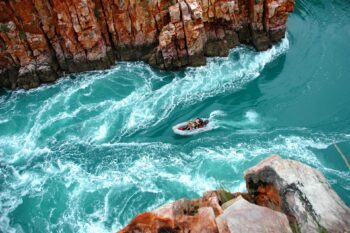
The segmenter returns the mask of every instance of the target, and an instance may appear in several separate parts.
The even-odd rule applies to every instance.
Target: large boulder
[[[220,233],[229,233],[238,232],[242,233],[261,232],[274,232],[293,233],[289,225],[287,217],[282,213],[272,210],[266,207],[262,207],[248,202],[241,196],[239,196],[231,201],[231,205],[227,207],[221,215],[216,218],[218,229]]]
[[[310,167],[299,162],[287,159],[283,159],[276,154],[267,158],[255,166],[245,171],[245,178],[248,192],[252,195],[258,205],[266,206],[272,209],[283,212],[288,216],[290,225],[295,232],[348,232],[350,228],[350,210],[340,198],[332,189],[323,175],[318,171]]]

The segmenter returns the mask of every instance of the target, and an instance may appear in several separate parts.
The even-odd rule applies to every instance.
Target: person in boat
[[[200,128],[204,127],[204,123],[202,119],[200,118],[196,118],[195,121],[195,128]]]
[[[205,127],[208,123],[210,121],[206,120],[204,122],[201,118],[197,118],[193,121],[190,121],[187,126],[186,129],[187,130],[191,130]]]
[[[209,122],[209,120],[205,119],[207,120],[200,119],[202,118],[197,118],[195,122],[196,122],[197,127],[195,128],[202,128],[206,126]]]
[[[187,126],[186,129],[188,130],[192,130],[196,128],[196,124],[195,121],[190,121]]]

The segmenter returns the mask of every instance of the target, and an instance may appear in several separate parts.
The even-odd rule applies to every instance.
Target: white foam
[[[157,125],[169,116],[177,106],[190,105],[197,103],[202,100],[218,94],[240,88],[245,84],[258,76],[265,65],[286,51],[289,46],[288,39],[284,39],[281,43],[264,52],[258,53],[245,48],[237,48],[231,51],[231,54],[240,54],[238,62],[230,58],[210,58],[206,66],[197,68],[188,68],[183,79],[179,73],[174,73],[175,78],[169,83],[153,91],[152,80],[162,80],[163,76],[156,73],[148,66],[142,63],[121,63],[107,71],[87,72],[79,75],[76,80],[63,79],[54,85],[41,87],[28,92],[16,91],[7,102],[15,106],[17,98],[37,94],[47,89],[59,89],[49,98],[37,103],[41,108],[34,108],[29,112],[27,125],[19,135],[0,137],[0,145],[11,151],[12,161],[16,161],[22,156],[32,154],[36,149],[39,154],[50,152],[44,148],[49,140],[54,140],[55,136],[61,134],[66,128],[73,127],[77,124],[81,134],[77,137],[71,137],[87,143],[93,141],[102,143],[108,135],[108,129],[113,129],[113,135],[117,136],[117,140],[141,130]],[[86,91],[90,93],[94,83],[103,78],[120,76],[129,79],[122,73],[126,70],[132,72],[136,81],[136,89],[124,98],[117,100],[109,99],[94,103],[76,104],[76,96]],[[38,141],[45,130],[50,129],[61,122],[65,122],[65,128],[59,129],[48,140]],[[75,122],[79,114],[87,111],[98,111],[95,115],[80,122]],[[212,116],[219,115],[224,113],[213,111]],[[122,128],[116,128],[115,124],[116,120]],[[77,106],[71,106],[71,102]]]
[[[256,123],[258,119],[259,116],[258,113],[253,110],[250,110],[246,112],[245,115],[246,119],[250,122],[252,123]]]
[[[122,107],[123,112],[129,112],[127,121],[121,131],[123,135],[131,134],[139,130],[144,129],[167,118],[177,105],[190,105],[202,100],[221,93],[235,89],[240,88],[245,84],[258,76],[266,64],[270,62],[288,49],[289,45],[288,40],[284,39],[280,44],[265,52],[257,53],[247,49],[238,48],[232,51],[232,53],[240,53],[241,57],[238,62],[227,58],[216,58],[208,59],[208,63],[206,66],[197,68],[187,68],[184,78],[176,78],[168,84],[154,91],[144,87],[126,98]],[[118,106],[113,112],[121,110]]]
[[[226,116],[226,113],[224,111],[220,110],[214,110],[216,111],[212,111],[209,116],[210,119],[214,118],[218,116]]]
[[[107,132],[107,124],[105,123],[102,125],[101,125],[96,133],[95,140],[97,141],[101,140],[106,136]]]
[[[247,192],[246,186],[246,182],[241,182],[236,190],[235,188],[234,191],[241,192]]]
[[[208,190],[218,188],[221,183],[231,191],[245,191],[242,172],[242,165],[250,162],[260,156],[278,153],[282,156],[300,160],[319,168],[325,172],[348,179],[350,174],[346,172],[340,173],[328,168],[324,168],[310,148],[321,149],[327,148],[330,142],[326,137],[320,137],[279,136],[266,141],[253,140],[248,143],[243,142],[231,145],[232,143],[208,146],[201,144],[187,154],[173,145],[164,143],[103,143],[97,146],[133,152],[132,158],[125,157],[124,160],[116,162],[113,157],[108,163],[96,168],[94,172],[86,171],[82,166],[70,161],[58,159],[53,160],[48,163],[40,164],[33,170],[26,171],[21,173],[13,170],[16,181],[6,184],[9,188],[6,192],[1,193],[2,202],[6,201],[6,209],[0,207],[3,216],[0,220],[0,229],[11,229],[8,220],[8,215],[20,204],[23,197],[32,193],[36,195],[43,195],[46,191],[44,187],[47,180],[52,179],[62,182],[68,191],[68,207],[60,218],[58,225],[50,226],[49,230],[60,229],[60,226],[68,225],[80,232],[108,232],[119,229],[126,223],[120,219],[129,220],[140,210],[130,208],[138,208],[130,204],[136,199],[151,193],[160,197],[159,199],[150,201],[146,209],[153,209],[166,202],[169,198],[164,198],[165,193],[164,186],[169,191],[178,192],[183,189],[187,193],[194,193],[198,196]],[[91,214],[85,214],[80,206],[87,193],[93,194],[102,190],[106,190],[99,201],[100,205]],[[118,190],[118,194],[132,189],[136,189],[125,202],[115,205],[110,201],[119,196],[112,190]],[[206,172],[211,169],[216,169],[217,164],[221,164],[226,175],[222,177],[214,177]],[[116,208],[121,215],[111,219]],[[221,170],[214,172],[220,174]]]
[[[122,63],[106,73],[101,73],[83,80],[62,80],[56,85],[40,88],[27,93],[32,94],[47,88],[60,88],[61,90],[46,100],[39,103],[40,108],[31,111],[26,127],[19,134],[0,137],[0,161],[8,167],[22,159],[28,162],[20,172],[13,168],[13,176],[15,180],[5,184],[8,189],[1,193],[1,205],[0,229],[7,232],[17,231],[10,227],[8,215],[21,204],[22,198],[33,193],[40,195],[45,194],[44,186],[48,179],[52,179],[63,184],[68,194],[67,208],[60,218],[55,230],[67,225],[80,232],[109,232],[118,229],[125,223],[121,221],[121,215],[111,219],[114,209],[120,210],[120,215],[124,214],[123,219],[130,220],[135,210],[128,210],[128,202],[145,194],[154,194],[158,198],[150,201],[146,209],[153,209],[179,194],[180,190],[188,194],[200,195],[205,191],[217,188],[219,182],[223,182],[231,190],[245,191],[241,172],[243,164],[251,162],[258,157],[276,153],[311,164],[317,167],[324,167],[311,149],[325,149],[332,143],[323,137],[278,136],[266,141],[252,138],[248,142],[228,143],[219,142],[214,146],[207,142],[194,141],[195,149],[188,150],[187,145],[179,145],[187,150],[181,150],[176,146],[169,143],[153,142],[139,142],[123,143],[108,140],[111,134],[117,134],[119,139],[158,124],[169,117],[177,107],[194,105],[202,100],[221,93],[230,92],[243,87],[248,82],[258,77],[263,67],[288,49],[288,40],[284,39],[282,43],[265,52],[257,53],[245,48],[234,49],[231,54],[238,53],[240,57],[237,62],[230,58],[210,58],[207,66],[187,69],[184,78],[174,72],[175,77],[171,82],[156,89],[152,85],[154,80],[161,81],[163,77],[142,63]],[[65,137],[56,151],[62,154],[70,152],[67,148],[75,145],[93,149],[97,148],[112,151],[114,156],[108,158],[91,171],[86,170],[84,162],[74,163],[74,155],[71,161],[61,159],[56,153],[48,161],[33,168],[28,165],[34,159],[40,156],[52,153],[52,149],[48,145],[48,141],[63,132],[59,130],[47,140],[42,140],[43,131],[62,121],[70,122],[85,111],[96,111],[95,115],[75,123],[80,132]],[[78,93],[86,88],[87,97],[93,93],[89,90],[96,81],[109,75],[117,75],[125,67],[136,72],[139,79],[135,84],[135,89],[122,99],[106,99],[96,103],[78,103],[75,98]],[[85,214],[80,206],[86,194],[102,192],[99,206],[91,214]],[[253,109],[241,116],[243,122],[254,124],[261,122],[261,116]],[[134,189],[126,202],[112,206],[112,198],[118,198],[113,191],[117,189],[119,193]],[[217,169],[218,164],[222,165],[227,173],[237,174],[237,177],[229,174],[216,177],[208,173],[208,169]],[[217,110],[210,114],[211,118],[220,125],[220,116],[225,116],[224,112]],[[328,168],[322,168],[327,172],[348,179],[349,173],[340,173]],[[17,92],[10,102],[22,95],[28,95],[23,92]],[[118,121],[123,127],[114,127]],[[230,141],[235,136],[226,135]],[[63,131],[71,126],[67,123]],[[164,185],[168,190],[171,194],[164,191]],[[71,107],[71,100],[77,106]]]
[[[220,119],[216,116],[224,116],[222,112],[220,115],[212,115],[215,117],[211,117],[211,121],[216,127],[220,127],[234,130],[238,134],[253,134],[257,133],[257,130],[263,126],[264,122],[260,119],[260,115],[254,110],[249,110],[243,115],[241,120],[221,119]]]
[[[6,123],[9,122],[9,119],[1,119],[0,117],[0,124]]]

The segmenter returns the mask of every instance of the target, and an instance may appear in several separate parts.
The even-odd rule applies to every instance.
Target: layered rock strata
[[[350,209],[331,188],[322,174],[313,168],[296,161],[281,158],[274,155],[245,171],[245,177],[248,193],[231,193],[224,190],[208,191],[200,199],[181,199],[163,206],[153,211],[143,213],[137,216],[125,227],[118,233],[132,233],[141,232],[158,233],[163,232],[178,233],[182,232],[201,233],[229,233],[238,232],[242,233],[259,232],[296,232],[300,233],[317,232],[332,232],[336,233],[349,232],[350,226]]]
[[[227,56],[229,49],[241,43],[253,45],[257,50],[266,50],[274,43],[284,38],[288,14],[294,7],[294,0],[113,0],[0,0],[0,87],[13,88],[35,88],[41,83],[52,82],[65,73],[107,68],[117,60],[142,60],[156,67],[163,69],[175,69],[187,66],[197,66],[205,64],[207,56]]]

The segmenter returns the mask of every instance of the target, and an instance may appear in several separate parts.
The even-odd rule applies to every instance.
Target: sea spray
[[[209,118],[212,123],[213,127],[215,124],[215,128],[217,128],[221,127],[227,129],[235,130],[240,129],[259,129],[259,128],[263,127],[263,123],[260,119],[259,115],[256,111],[252,110],[245,112],[243,116],[238,114],[234,116],[231,116],[231,119],[228,118],[226,113],[220,110],[216,110],[210,113],[210,118]]]

